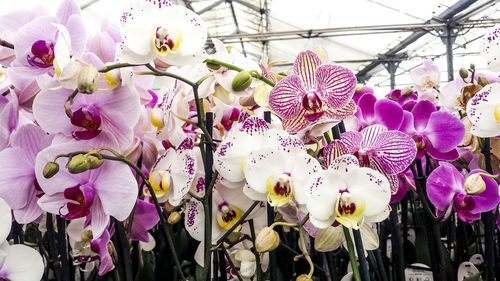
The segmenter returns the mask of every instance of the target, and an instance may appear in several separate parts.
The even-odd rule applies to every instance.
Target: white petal
[[[364,223],[360,228],[360,232],[363,244],[365,250],[374,250],[378,248],[379,246],[379,238],[377,233],[375,229],[367,223]]]
[[[154,237],[149,233],[148,232],[149,240],[146,244],[146,242],[139,241],[142,250],[146,251],[150,251],[154,249],[156,245],[156,243]]]
[[[263,150],[254,151],[244,158],[244,174],[248,184],[248,185],[258,193],[267,194],[266,183],[267,179],[272,175],[280,175],[285,172],[292,172],[286,170],[285,163],[291,160],[285,152],[277,151],[274,149],[261,149]]]
[[[324,228],[330,226],[335,220],[335,205],[338,195],[339,189],[345,189],[345,184],[340,174],[332,170],[323,170],[318,172],[316,176],[311,179],[306,186],[305,194],[307,211],[309,211],[311,223],[318,228]]]
[[[15,281],[39,281],[42,277],[44,270],[44,265],[43,260],[39,253],[34,249],[24,245],[17,244],[9,246],[8,250],[8,254],[5,259],[1,271],[9,274],[5,277],[10,280]]]
[[[349,191],[353,197],[362,197],[365,201],[365,209],[363,214],[366,216],[372,216],[381,212],[386,208],[389,203],[391,194],[389,182],[386,177],[379,172],[369,168],[359,168],[350,170],[345,177]]]
[[[185,216],[185,227],[188,232],[192,238],[198,241],[204,241],[204,211],[202,203],[198,201],[193,199],[187,204]]]
[[[293,164],[290,170],[293,183],[293,193],[295,201],[301,205],[306,203],[305,195],[306,185],[310,178],[318,172],[322,170],[320,163],[316,159],[310,155],[306,153],[299,154],[292,154],[287,163]]]
[[[483,38],[483,43],[481,55],[486,59],[489,71],[498,72],[500,71],[500,49],[498,46],[500,39],[499,33],[500,31],[500,26],[496,25],[485,34]]]
[[[467,104],[467,115],[473,126],[471,130],[472,134],[481,137],[494,137],[500,135],[500,121],[495,118],[495,109],[500,103],[500,82],[487,85],[478,92],[474,96]]]

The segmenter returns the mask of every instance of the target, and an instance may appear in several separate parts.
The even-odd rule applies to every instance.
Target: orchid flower
[[[418,97],[416,93],[413,88],[408,87],[401,90],[402,89],[395,89],[385,96],[385,97],[398,103],[403,109],[407,111],[411,111],[413,107],[417,102]]]
[[[427,100],[422,100],[415,105],[411,112],[404,111],[404,120],[401,126],[400,130],[411,136],[417,145],[418,152],[416,157],[419,158],[427,152],[432,157],[439,160],[453,160],[459,157],[456,148],[461,142],[465,133],[465,128],[461,121],[450,113],[441,111],[437,111],[435,105],[431,102]]]
[[[387,176],[391,184],[391,191],[394,195],[398,189],[397,174],[403,172],[412,162],[415,158],[417,151],[415,144],[411,137],[402,132],[394,130],[388,130],[382,125],[370,125],[360,132],[349,131],[342,134],[340,142],[332,142],[324,149],[325,165],[327,166],[334,161],[335,158],[346,153],[352,154],[357,157],[361,166],[368,167],[377,170]]]
[[[332,225],[335,221],[349,228],[358,229],[365,222],[377,222],[386,218],[385,214],[390,200],[390,186],[388,180],[380,173],[375,170],[364,167],[359,167],[359,161],[354,155],[345,155],[336,159],[332,162],[327,170],[322,170],[317,173],[309,180],[305,194],[307,211],[309,211],[311,223],[318,228],[325,228]]]
[[[95,238],[100,237],[110,220],[111,215],[121,222],[128,217],[136,201],[138,190],[136,181],[130,169],[125,164],[113,161],[105,161],[99,168],[90,170],[77,174],[71,174],[67,169],[61,168],[57,174],[48,179],[44,177],[42,171],[48,162],[54,161],[54,156],[90,148],[79,143],[65,143],[50,146],[39,153],[36,159],[35,170],[37,180],[44,194],[38,201],[39,206],[44,210],[53,214],[62,216],[67,219],[86,217],[86,225],[90,224],[92,232]],[[61,167],[65,166],[67,158],[58,158],[55,162]]]
[[[495,137],[500,135],[500,83],[495,83],[491,84],[488,84],[472,97],[467,104],[467,115],[472,124],[471,133],[474,135],[481,137]]]
[[[195,178],[195,175],[197,171],[197,161],[194,150],[194,141],[190,138],[186,138],[177,149],[170,148],[161,155],[153,167],[149,176],[149,180],[159,201],[162,202],[168,201],[171,205],[177,206],[188,193]],[[146,188],[144,193],[149,194]]]
[[[86,31],[83,20],[80,15],[80,7],[72,0],[65,0],[57,10],[56,16],[42,16],[35,19],[24,25],[18,30],[14,39],[16,58],[12,63],[12,67],[16,69],[16,74],[33,77],[48,74],[52,76],[56,72],[53,68],[58,68],[54,61],[56,57],[55,46],[58,39],[61,35],[61,27],[68,31],[68,35],[71,41],[71,48],[72,54],[78,57],[82,54],[86,43]]]
[[[212,196],[213,200],[212,209],[212,242],[214,243],[242,217],[243,213],[255,202],[245,196],[242,192],[242,183],[239,188],[229,188],[219,181],[215,185]],[[185,214],[185,227],[192,238],[201,242],[195,255],[196,262],[201,265],[203,264],[203,257],[205,222],[205,214],[202,202],[192,199],[187,204]],[[259,221],[263,218],[265,219],[264,213],[266,206],[262,201],[249,215],[246,220],[255,219]],[[204,181],[200,181],[196,188],[196,194],[202,197],[205,191]],[[244,224],[235,229],[249,234],[248,229],[245,229]]]
[[[358,109],[355,114],[358,119],[359,124],[360,128],[375,124],[381,124],[385,126],[390,130],[395,130],[399,129],[403,120],[403,110],[401,106],[397,103],[389,99],[378,99],[372,94],[367,93],[360,98],[358,102]]]
[[[13,209],[14,215],[16,221],[23,224],[30,223],[37,219],[43,213],[37,203],[38,198],[43,195],[42,191],[35,176],[35,160],[37,153],[50,145],[53,137],[48,135],[39,127],[32,124],[26,124],[21,127],[13,134],[10,147],[0,152],[0,162],[2,162],[3,171],[0,175],[0,197],[6,200]],[[17,162],[12,160],[17,158]]]
[[[195,62],[201,62],[204,56],[203,49],[207,36],[207,29],[206,24],[201,17],[185,7],[172,5],[169,1],[164,0],[154,1],[135,0],[130,9],[124,12],[122,19],[123,26],[122,31],[123,42],[122,47],[122,52],[119,56],[120,61],[137,64],[144,64],[153,61],[156,57],[168,64],[173,65],[189,64]]]
[[[410,72],[410,76],[414,83],[420,99],[427,99],[431,101],[435,101],[435,89],[439,89],[440,83],[440,76],[441,74],[437,66],[434,62],[430,60],[423,61],[423,66],[415,69]]]
[[[160,219],[157,212],[155,205],[144,200],[137,199],[135,206],[134,217],[131,230],[130,236],[131,240],[139,241],[147,243],[150,242],[151,238],[148,232],[151,229],[158,223]]]
[[[281,207],[293,199],[300,206],[305,204],[305,190],[308,179],[322,169],[317,160],[306,152],[302,142],[293,136],[287,138],[283,138],[280,148],[273,147],[265,149],[260,149],[253,151],[245,157],[242,163],[243,170],[248,186],[243,189],[244,193],[250,198],[254,200],[267,200],[271,206]]]
[[[495,210],[500,201],[499,186],[493,178],[488,177],[485,171],[478,169],[472,170],[466,178],[452,165],[446,162],[441,162],[439,167],[434,170],[429,176],[427,180],[427,195],[432,204],[440,211],[446,211],[452,206],[461,220],[468,222],[480,219],[481,213]]]
[[[5,280],[10,280],[15,281],[19,280],[28,281],[36,281],[41,280],[44,272],[44,263],[42,258],[36,250],[28,246],[19,244],[11,245],[5,240],[10,232],[12,220],[10,206],[0,197],[0,275],[0,279]]]
[[[346,243],[346,239],[344,234],[342,225],[338,223],[334,223],[334,226],[328,226],[327,228],[317,229],[314,242],[314,246],[316,250],[322,252],[326,252],[333,251],[337,249],[342,245],[347,249]],[[363,223],[359,229],[363,244],[364,250],[376,250],[379,246],[379,239],[378,235],[376,231],[371,224],[367,223]],[[352,229],[349,229],[351,237],[353,236]]]
[[[487,62],[488,70],[495,72],[500,72],[500,48],[498,47],[498,43],[500,40],[500,26],[496,25],[488,31],[483,38],[483,44],[481,53]]]
[[[36,120],[44,130],[50,133],[61,133],[69,139],[89,141],[93,142],[95,146],[108,146],[117,147],[124,149],[130,146],[133,140],[133,128],[139,119],[140,111],[140,103],[138,95],[128,86],[119,86],[110,91],[98,91],[92,94],[79,94],[73,99],[73,103],[67,101],[73,90],[64,89],[53,91],[48,90],[40,92],[36,97],[33,106],[33,112]],[[87,58],[94,65],[98,67],[102,66],[102,62],[93,55]]]
[[[243,173],[242,164],[246,156],[256,149],[264,149],[268,147],[278,147],[280,135],[278,130],[274,128],[259,117],[255,116],[250,116],[242,121],[233,125],[225,138],[218,147],[214,155],[214,164],[215,168],[224,179],[233,182],[238,182],[242,181],[246,178]],[[244,116],[241,114],[240,119]]]
[[[356,105],[352,98],[356,85],[356,79],[353,73],[349,70],[340,66],[327,64],[323,64],[318,55],[311,51],[304,51],[299,54],[296,59],[293,68],[293,74],[289,75],[278,82],[271,92],[269,98],[269,104],[272,110],[283,119],[283,128],[291,134],[295,134],[315,124],[326,123],[330,123],[331,127],[341,120],[353,115],[356,110]]]
[[[71,256],[76,259],[75,263],[79,264],[83,263],[87,265],[88,263],[92,268],[95,261],[99,260],[99,265],[98,274],[101,276],[115,268],[112,258],[108,250],[107,244],[110,243],[110,234],[106,229],[100,237],[94,237],[91,227],[87,226],[84,218],[72,219],[66,229],[71,247]],[[92,269],[86,266],[86,270]]]
[[[8,42],[14,42],[14,39],[17,32],[22,26],[38,17],[44,15],[34,10],[20,10],[18,11],[14,11],[3,15],[0,19],[0,38]],[[15,50],[8,48],[0,48],[0,65],[9,66],[11,62],[15,59]]]

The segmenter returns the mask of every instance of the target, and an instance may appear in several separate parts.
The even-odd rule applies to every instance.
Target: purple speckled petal
[[[291,75],[284,78],[271,90],[269,98],[269,105],[273,111],[281,117],[285,119],[291,119],[296,118],[299,114],[302,107],[302,98],[306,93],[302,87],[301,82],[299,76],[295,75]]]
[[[399,131],[387,131],[379,134],[373,144],[374,151],[372,156],[378,158],[382,164],[385,172],[389,174],[396,174],[404,171],[409,166],[416,156],[417,150],[415,143],[411,137],[406,134]]]
[[[317,54],[312,51],[308,50],[306,51],[300,52],[295,61],[293,69],[295,74],[299,76],[302,83],[303,88],[306,90],[310,90],[314,89],[316,85],[316,81],[315,74],[317,68],[322,64],[321,60]]]
[[[374,110],[375,112],[375,119],[378,124],[382,124],[387,127],[388,130],[398,130],[403,122],[403,110],[401,106],[397,103],[391,100],[387,99],[381,99],[376,102]]]
[[[370,94],[365,94],[359,99],[358,106],[361,112],[362,118],[366,123],[367,124],[371,124],[374,122],[375,118],[375,104],[377,100],[377,99],[374,95]]]
[[[322,99],[326,101],[329,106],[333,108],[339,108],[345,106],[353,96],[356,86],[356,77],[349,69],[335,65],[322,65],[316,70],[317,90]]]
[[[427,128],[425,130],[425,135],[429,140],[432,144],[435,149],[441,152],[446,152],[451,150],[457,147],[461,143],[465,133],[465,128],[461,121],[457,118],[451,114],[447,112],[435,112],[431,114],[427,124]]]
[[[462,174],[452,165],[445,162],[441,162],[439,167],[434,170],[429,176],[427,180],[427,194],[429,199],[433,205],[440,210],[445,210],[453,201],[455,194],[463,192],[464,178]]]
[[[203,204],[196,200],[190,200],[186,207],[185,220],[184,219],[185,224],[185,228],[192,238],[198,241],[203,241],[204,237],[204,213]]]
[[[471,195],[475,202],[475,207],[472,213],[479,213],[491,211],[496,208],[500,201],[500,196],[498,191],[499,187],[495,179],[489,178],[485,176],[481,176],[486,185],[486,189],[483,192],[476,195]],[[479,169],[474,169],[469,175],[469,176],[473,174],[480,173],[488,173]]]
[[[397,175],[392,174],[388,174],[385,170],[386,170],[383,165],[380,159],[379,158],[371,157],[370,155],[369,159],[369,163],[370,163],[369,167],[378,171],[383,175],[385,176],[389,183],[391,192],[391,196],[397,193],[399,187],[399,183]]]
[[[196,159],[192,150],[187,150],[180,153],[172,166],[171,176],[173,183],[173,192],[169,198],[169,203],[175,206],[179,205],[182,200],[187,194],[195,177],[196,169]]]
[[[433,103],[427,100],[422,100],[416,104],[412,110],[413,118],[414,116],[414,126],[416,130],[420,132],[422,131],[426,128],[428,120],[431,114],[436,111],[436,109]]]

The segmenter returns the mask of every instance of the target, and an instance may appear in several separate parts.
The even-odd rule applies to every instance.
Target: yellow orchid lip
[[[344,192],[340,194],[338,199],[336,203],[336,207],[337,215],[335,219],[339,223],[348,228],[359,229],[363,222],[364,218],[363,214],[365,209],[365,200],[361,198],[361,202],[355,202],[353,199],[351,194],[347,192]]]
[[[292,199],[293,192],[292,181],[291,177],[289,173],[283,173],[279,175],[274,174],[270,176],[266,179],[266,188],[268,192],[267,197],[268,202],[272,206],[279,207],[284,205]]]
[[[223,229],[228,230],[242,217],[241,212],[238,207],[235,206],[226,202],[223,202],[219,207],[217,213],[217,221],[218,223]],[[241,225],[240,225],[234,230],[237,231],[241,228]]]
[[[155,170],[149,175],[149,180],[157,197],[161,197],[165,195],[168,192],[170,184],[170,173],[166,171],[159,170]],[[149,192],[146,188],[145,191],[146,195],[150,196]]]
[[[494,116],[498,124],[500,124],[500,103],[499,103],[495,106],[494,111]]]
[[[152,42],[156,53],[161,56],[167,56],[169,53],[174,52],[179,48],[182,41],[182,35],[179,29],[175,28],[176,27],[171,28],[163,27],[155,27],[152,32]]]

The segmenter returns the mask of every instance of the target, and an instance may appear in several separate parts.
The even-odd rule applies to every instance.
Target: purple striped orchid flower
[[[427,182],[427,194],[432,204],[440,211],[445,211],[452,206],[461,220],[468,222],[480,219],[481,213],[495,210],[500,201],[500,196],[498,190],[499,186],[493,178],[488,177],[485,171],[478,169],[472,170],[466,178],[451,164],[445,162],[441,162],[439,167],[434,170],[429,176]]]
[[[356,110],[356,104],[352,99],[356,86],[356,79],[354,74],[349,70],[340,66],[327,64],[323,64],[319,56],[315,53],[309,50],[300,53],[297,57],[294,64],[292,74],[280,80],[272,90],[269,97],[269,104],[272,110],[283,119],[283,128],[290,133],[295,134],[300,132],[316,124],[329,123],[333,126],[341,120],[353,115]]]
[[[399,185],[397,175],[405,170],[415,158],[417,151],[414,141],[406,134],[402,132],[394,130],[388,130],[382,125],[376,124],[368,127],[359,132],[350,131],[342,134],[341,139],[331,143],[324,149],[325,165],[329,165],[338,157],[345,154],[352,154],[358,158],[360,166],[373,168],[386,176],[391,184],[391,190],[393,194],[397,192]]]

